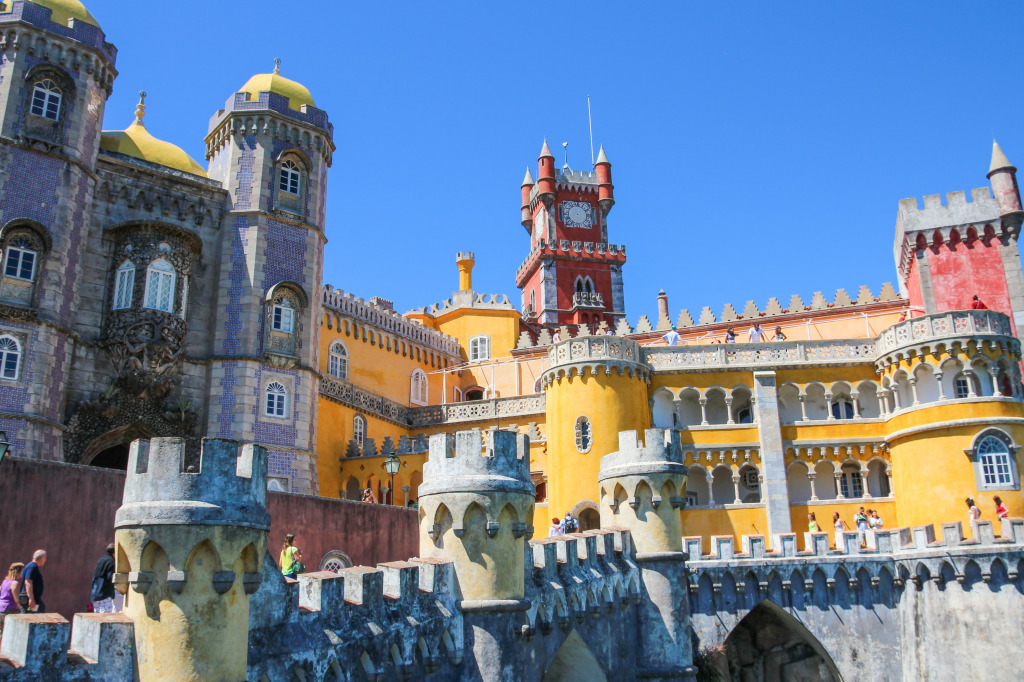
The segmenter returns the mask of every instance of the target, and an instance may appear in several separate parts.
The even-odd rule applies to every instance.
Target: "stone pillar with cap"
[[[687,557],[682,548],[682,518],[688,469],[684,463],[678,430],[652,428],[644,431],[644,441],[640,442],[637,431],[620,432],[619,450],[602,457],[599,478],[601,528],[620,527],[630,531],[635,554],[632,558],[639,567],[642,584],[637,637],[640,647],[637,656],[637,677],[648,680],[695,680],[696,669],[692,665]]]
[[[249,596],[260,587],[260,568],[266,552],[270,518],[266,508],[267,451],[259,446],[218,439],[204,439],[199,466],[186,466],[184,439],[158,438],[131,443],[123,500],[115,518],[116,569],[115,586],[127,596],[125,612],[133,621],[140,680],[196,679],[233,682],[247,678]]]
[[[455,565],[456,589],[463,615],[467,644],[478,667],[473,680],[522,681],[526,664],[516,640],[526,634],[528,602],[525,598],[525,543],[532,537],[535,490],[529,472],[529,438],[524,434],[492,429],[486,432],[468,431],[431,436],[418,499],[420,507],[420,556],[450,560]]]

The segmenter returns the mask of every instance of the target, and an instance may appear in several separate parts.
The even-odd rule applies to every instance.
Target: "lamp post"
[[[391,504],[394,505],[394,476],[399,470],[401,463],[399,458],[393,453],[390,453],[384,461],[384,466],[386,471],[390,476],[390,486]]]
[[[7,436],[6,431],[0,431],[0,465],[4,460],[9,452],[10,444]]]

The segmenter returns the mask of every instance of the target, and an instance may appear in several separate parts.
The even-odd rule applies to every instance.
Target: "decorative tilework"
[[[256,145],[255,136],[243,136],[240,145],[241,153],[238,160],[238,171],[236,175],[236,199],[235,210],[248,210],[252,208],[252,194],[254,178]]]
[[[296,453],[284,451],[268,449],[268,472],[270,476],[283,476],[293,480],[297,472],[293,466],[296,458]]]
[[[327,113],[315,107],[308,106],[306,112],[298,111],[290,108],[288,98],[276,93],[266,92],[261,92],[258,98],[247,101],[247,93],[238,92],[234,94],[233,98],[227,102],[227,109],[235,111],[270,110],[281,115],[324,130],[331,132],[332,128],[329,123]]]
[[[242,352],[240,334],[242,330],[241,312],[243,307],[242,298],[246,290],[249,279],[247,256],[249,226],[247,217],[239,217],[235,219],[231,260],[230,283],[228,291],[228,303],[225,310],[225,335],[223,345],[223,354],[228,355],[236,355]]]
[[[12,147],[10,163],[7,167],[3,184],[3,197],[0,201],[0,210],[4,223],[19,218],[34,220],[50,229],[55,219],[55,210],[58,204],[58,191],[62,162],[55,158]]]
[[[28,427],[28,423],[26,420],[13,418],[0,418],[0,429],[6,432],[8,439],[11,444],[10,449],[10,454],[17,456],[23,456],[33,454],[26,452],[26,443],[24,439],[16,437],[20,430]],[[44,455],[43,459],[54,459]],[[49,444],[49,437],[47,441]]]
[[[303,396],[303,375],[294,370],[279,369],[260,366],[256,373],[256,385],[254,389],[254,403],[252,407],[252,413],[255,419],[253,427],[253,440],[257,443],[299,448],[308,446],[297,442],[298,436],[296,425],[307,406],[309,389],[305,389],[307,396]],[[281,423],[277,420],[271,421],[265,420],[262,413],[264,373],[273,376],[289,376],[294,378],[294,389],[291,393],[291,411],[289,423]]]
[[[232,428],[235,421],[234,409],[236,401],[235,389],[236,381],[237,362],[225,362],[220,365],[224,371],[224,377],[219,381],[222,392],[219,401],[220,411],[217,418],[217,436],[223,438],[229,438],[233,437]]]
[[[26,3],[22,0],[15,0],[10,4],[10,12],[0,13],[0,23],[8,23],[21,20],[49,31],[99,49],[103,52],[110,62],[114,64],[117,54],[117,49],[111,44],[106,42],[104,33],[100,28],[84,22],[76,21],[73,28],[52,21],[50,9],[37,4]]]
[[[310,289],[305,273],[308,241],[311,234],[307,229],[268,219],[265,255],[266,263],[263,282],[264,290],[268,291],[279,283],[287,281],[293,282],[303,287],[308,297],[312,298],[317,294]]]

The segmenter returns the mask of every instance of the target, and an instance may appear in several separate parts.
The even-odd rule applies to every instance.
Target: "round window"
[[[334,550],[327,553],[320,562],[319,570],[337,573],[346,568],[352,567],[353,563],[346,553],[339,550]]]

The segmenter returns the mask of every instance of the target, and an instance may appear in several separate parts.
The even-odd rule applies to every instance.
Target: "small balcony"
[[[600,309],[604,309],[603,297],[600,293],[592,292],[579,291],[574,293],[573,300],[573,310],[581,308]]]

